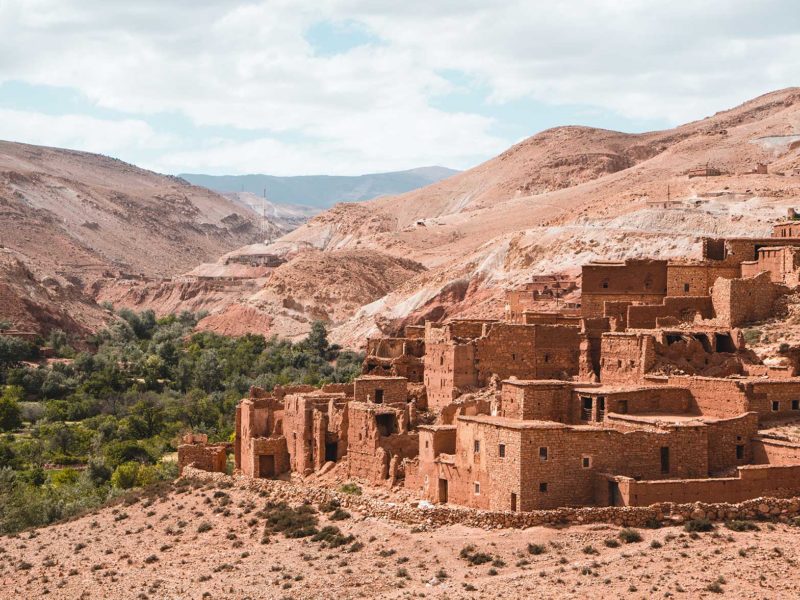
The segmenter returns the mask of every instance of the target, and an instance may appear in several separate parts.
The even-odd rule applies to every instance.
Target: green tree
[[[137,482],[137,478],[140,467],[139,463],[133,462],[128,462],[122,464],[117,467],[111,477],[111,485],[116,488],[123,489],[129,489],[135,487]]]
[[[0,431],[8,431],[17,429],[22,426],[21,409],[19,403],[22,398],[22,388],[15,386],[5,386],[2,394],[0,397]]]

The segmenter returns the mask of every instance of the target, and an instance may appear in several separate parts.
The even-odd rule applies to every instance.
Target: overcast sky
[[[774,89],[800,84],[800,2],[796,0],[519,0],[480,2],[469,0],[298,0],[251,2],[227,0],[0,0],[0,138],[101,152],[162,172],[302,174],[356,174],[438,164],[461,169],[471,167],[544,128],[566,124],[581,124],[633,132],[668,127],[708,115]]]

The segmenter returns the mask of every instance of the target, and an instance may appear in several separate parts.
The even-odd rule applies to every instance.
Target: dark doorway
[[[438,492],[439,502],[444,503],[448,503],[448,480],[439,478],[439,488]]]
[[[581,397],[581,420],[586,421],[591,420],[592,408],[592,397]]]
[[[374,398],[374,402],[377,404],[382,404],[384,400],[384,390],[382,389],[376,389],[375,392]]]
[[[263,478],[275,477],[275,459],[274,455],[260,455],[258,458],[258,477]]]
[[[670,464],[669,447],[661,447],[660,450],[661,474],[668,474],[670,471]]]
[[[715,334],[715,340],[716,352],[736,353],[736,348],[732,339],[732,337],[728,334]]]
[[[376,423],[379,435],[385,437],[397,433],[397,420],[394,414],[388,413],[386,414],[380,414],[376,415]]]
[[[325,443],[325,458],[326,462],[336,462],[338,457],[338,444],[335,442]]]
[[[609,492],[608,500],[609,506],[616,506],[620,505],[619,496],[619,487],[617,481],[608,481],[608,494]]]
[[[516,513],[517,509],[517,494],[515,493],[511,493],[511,511]]]
[[[603,421],[605,413],[605,396],[597,396],[597,414],[596,421]]]

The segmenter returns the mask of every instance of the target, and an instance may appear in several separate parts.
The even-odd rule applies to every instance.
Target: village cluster
[[[456,319],[405,328],[404,337],[368,339],[363,374],[351,384],[279,387],[270,393],[254,388],[236,410],[235,469],[244,476],[269,479],[290,473],[323,475],[336,468],[344,477],[390,486],[402,486],[425,501],[494,510],[527,511],[568,506],[644,506],[659,502],[738,502],[759,496],[800,496],[800,444],[763,433],[767,427],[800,417],[800,357],[789,349],[766,363],[748,348],[742,327],[776,316],[776,305],[800,280],[800,220],[776,224],[771,238],[703,239],[701,260],[635,260],[587,263],[577,278],[560,275],[534,277],[523,290],[508,290],[504,320]],[[179,463],[217,472],[226,469],[226,446],[207,444],[204,437],[190,434],[179,449]]]

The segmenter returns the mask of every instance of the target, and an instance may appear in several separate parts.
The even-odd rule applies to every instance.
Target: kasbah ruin
[[[645,507],[657,504],[735,504],[762,497],[789,498],[800,495],[800,445],[764,431],[800,416],[800,357],[787,350],[766,365],[747,346],[741,327],[774,316],[776,304],[800,279],[800,224],[793,220],[775,225],[770,238],[703,239],[701,261],[634,260],[586,263],[579,278],[535,277],[525,289],[507,291],[505,320],[456,319],[405,328],[405,337],[368,339],[362,375],[352,384],[276,388],[272,393],[253,387],[237,407],[234,447],[207,444],[204,436],[189,434],[179,449],[179,467],[224,472],[227,452],[235,453],[235,474],[249,478],[301,478],[335,472],[342,478],[406,492],[426,505],[451,505],[507,513],[588,507]],[[537,308],[553,298],[564,298],[555,311]]]

